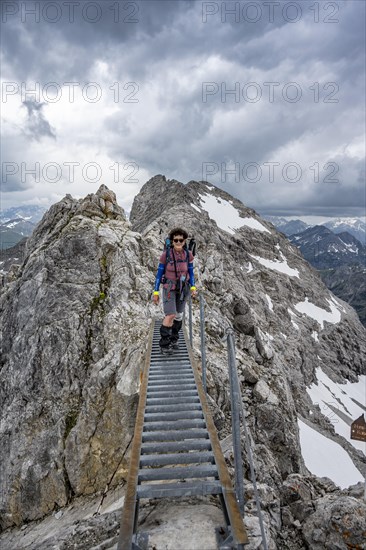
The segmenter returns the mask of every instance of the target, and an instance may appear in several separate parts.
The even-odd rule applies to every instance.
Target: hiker
[[[170,231],[167,247],[161,255],[157,272],[153,297],[154,304],[158,304],[159,300],[159,288],[161,281],[163,284],[163,307],[165,315],[160,331],[161,338],[159,343],[163,354],[171,354],[174,349],[178,349],[179,330],[181,329],[184,309],[190,291],[193,298],[196,296],[196,290],[193,269],[193,256],[192,251],[187,249],[186,242],[188,234],[184,229],[177,227]]]

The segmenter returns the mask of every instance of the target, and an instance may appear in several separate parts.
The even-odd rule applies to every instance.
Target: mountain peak
[[[166,180],[164,176],[158,175],[150,179],[142,188],[134,200],[130,215],[130,220],[135,231],[144,231],[155,219],[165,216],[165,225],[170,226],[179,224],[185,225],[188,231],[194,232],[198,216],[202,217],[208,225],[212,225],[214,229],[218,227],[231,234],[240,228],[255,226],[260,230],[270,232],[270,226],[257,215],[254,210],[248,208],[240,201],[225,191],[207,182],[190,180],[186,185],[176,180]]]

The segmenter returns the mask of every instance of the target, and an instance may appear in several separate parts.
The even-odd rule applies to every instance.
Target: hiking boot
[[[160,347],[162,348],[170,346],[172,334],[172,327],[167,327],[163,325],[161,325],[160,330],[160,335],[161,337],[159,343]]]
[[[176,340],[176,342],[179,338],[179,332],[182,326],[182,320],[177,321],[179,320],[174,319],[172,327],[172,339]]]
[[[160,346],[161,354],[164,355],[171,355],[173,353],[173,349],[171,345],[170,344],[167,346]]]
[[[172,341],[171,344],[171,348],[174,350],[178,350],[179,348],[179,346],[178,341]]]

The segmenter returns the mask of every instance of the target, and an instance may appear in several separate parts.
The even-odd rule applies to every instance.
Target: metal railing
[[[248,459],[253,487],[254,494],[262,538],[263,550],[268,550],[268,548],[258,490],[251,446],[249,429],[246,424],[243,402],[236,364],[236,358],[234,332],[231,326],[228,326],[225,331],[226,335],[228,354],[228,366],[230,386],[230,391],[232,418],[232,428],[234,459],[235,477],[235,489],[236,499],[242,516],[244,517],[245,500],[244,495],[244,482],[241,439],[241,422],[243,427],[246,454]],[[206,381],[206,353],[205,330],[205,315],[204,311],[205,301],[204,295],[201,291],[199,294],[200,314],[200,331],[201,347],[202,369],[202,384],[207,394]],[[192,300],[189,296],[189,338],[192,349],[193,347]]]
[[[200,320],[200,347],[201,351],[202,373],[202,381],[205,392],[207,393],[206,370],[206,354],[205,331],[205,316],[204,309],[205,301],[204,296],[201,291],[199,294]],[[188,326],[189,332],[189,339],[192,350],[193,348],[193,331],[192,308],[192,299],[189,295],[188,305],[189,304]]]
[[[232,419],[232,429],[234,456],[235,472],[235,489],[237,500],[242,516],[244,516],[244,495],[243,472],[243,468],[241,452],[240,416],[241,406],[241,395],[235,360],[235,344],[232,329],[227,329],[227,336],[228,358],[228,363],[230,388]]]
[[[243,516],[245,503],[244,497],[243,472],[241,450],[240,425],[240,418],[243,426],[245,447],[250,468],[251,477],[262,538],[263,549],[268,550],[260,501],[257,485],[256,477],[250,440],[249,430],[246,424],[243,402],[237,370],[236,361],[234,333],[232,327],[226,329],[228,352],[228,360],[231,396],[232,424],[235,474],[235,488],[238,505]]]

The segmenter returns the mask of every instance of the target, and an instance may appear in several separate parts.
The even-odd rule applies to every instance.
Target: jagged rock
[[[243,336],[244,335],[240,335],[239,338],[239,343],[240,349],[242,349],[246,351],[254,360],[257,364],[263,364],[263,359],[261,355],[258,350],[255,338],[247,335]]]
[[[103,221],[104,214],[93,198],[99,200],[98,193],[78,202],[68,196],[50,209],[27,242],[25,259],[14,282],[6,287],[2,296],[3,322],[7,324],[4,332],[0,391],[2,407],[1,431],[3,443],[0,450],[3,477],[8,491],[1,490],[2,528],[42,517],[57,507],[62,507],[76,495],[92,493],[118,483],[127,475],[127,461],[125,455],[132,437],[137,394],[139,369],[143,364],[143,340],[135,344],[136,335],[147,326],[143,315],[135,307],[134,320],[126,314],[133,310],[133,303],[129,302],[129,290],[134,288],[135,264],[140,255],[139,236],[132,231],[117,208],[116,220]],[[144,286],[148,286],[148,276],[146,272]]]
[[[259,380],[261,375],[261,373],[255,366],[251,365],[246,365],[243,370],[244,380],[252,384],[256,384]]]
[[[260,401],[263,402],[269,403],[273,405],[278,405],[279,401],[276,395],[271,390],[265,380],[259,380],[256,384],[253,391],[254,396]]]
[[[266,360],[268,360],[272,358],[274,354],[274,352],[273,348],[270,343],[270,339],[268,335],[264,334],[259,327],[255,327],[255,334],[257,346],[260,353],[262,357]]]
[[[342,496],[338,497],[328,495],[316,501],[316,511],[307,518],[303,524],[303,531],[304,537],[310,548],[316,550],[322,550],[325,548],[336,548],[342,550],[346,550],[350,548],[365,549],[366,531],[366,503],[351,497]]]

